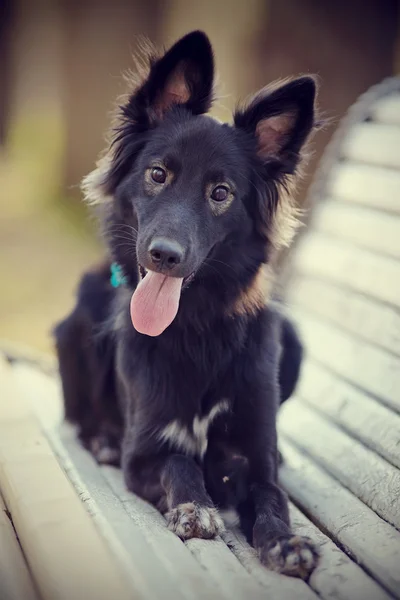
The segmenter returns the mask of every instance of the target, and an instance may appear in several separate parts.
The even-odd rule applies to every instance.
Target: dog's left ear
[[[261,162],[275,165],[279,172],[285,174],[293,174],[299,161],[301,150],[315,124],[314,105],[316,94],[316,83],[314,78],[310,76],[304,76],[283,84],[262,90],[251,102],[248,107],[235,113],[234,122],[236,126],[254,135],[256,139],[256,152]]]
[[[136,121],[149,122],[162,118],[169,109],[175,105],[182,105],[194,114],[202,114],[209,110],[213,98],[214,62],[211,44],[206,34],[200,31],[193,31],[182,38],[177,42],[160,58],[152,61],[148,75],[140,88],[132,94],[126,112],[132,111],[132,116]]]

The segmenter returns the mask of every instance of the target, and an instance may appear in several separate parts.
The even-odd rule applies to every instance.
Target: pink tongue
[[[149,271],[139,284],[134,293],[131,299],[130,309],[132,322],[136,330],[140,333],[152,336],[158,336],[172,323],[178,311],[182,282],[182,278],[169,277],[155,272]]]

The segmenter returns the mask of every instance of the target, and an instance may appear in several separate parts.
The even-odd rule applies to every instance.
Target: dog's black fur
[[[288,191],[298,172],[302,150],[315,125],[315,83],[312,77],[301,77],[260,92],[247,107],[236,111],[233,125],[221,124],[205,115],[212,102],[214,70],[212,50],[206,35],[195,31],[182,39],[162,57],[150,59],[148,73],[122,106],[110,151],[84,185],[88,198],[98,204],[111,260],[82,277],[75,311],[54,329],[68,419],[78,424],[80,436],[101,462],[119,463],[119,449],[127,487],[165,512],[169,526],[181,537],[213,537],[224,527],[216,509],[232,504],[238,511],[243,529],[265,565],[280,572],[307,578],[318,558],[311,540],[293,535],[290,528],[286,496],[277,484],[278,453],[275,416],[280,402],[291,396],[299,373],[302,349],[294,328],[268,300],[269,268],[280,245],[289,243],[294,213]],[[129,302],[144,269],[157,270],[172,276],[185,278],[177,317],[165,331],[154,338],[137,332],[131,323]],[[160,239],[179,251],[178,260],[154,259],[149,246]],[[121,264],[127,282],[115,290],[110,283],[110,261]],[[199,432],[201,421],[218,403],[220,409],[206,431]]]

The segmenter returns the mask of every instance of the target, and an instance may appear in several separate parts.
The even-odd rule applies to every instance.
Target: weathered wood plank
[[[370,114],[373,119],[378,122],[390,125],[400,125],[400,93],[395,93],[393,94],[382,98],[377,101],[372,108]]]
[[[329,533],[329,536],[336,540],[371,574],[396,597],[400,598],[400,536],[398,531],[380,518],[362,502],[319,467],[310,459],[302,454],[282,436],[280,440],[280,446],[285,460],[280,472],[280,478],[284,486],[296,503],[320,526]]]
[[[390,256],[396,259],[400,259],[400,216],[390,215],[381,211],[353,206],[343,202],[326,200],[316,209],[313,221],[313,228],[322,233],[331,235],[348,241],[372,251]]]
[[[303,276],[296,275],[292,278],[287,294],[287,299],[290,304],[304,309],[308,312],[326,320],[337,327],[345,330],[355,336],[400,356],[400,312],[390,306],[381,304],[364,296],[357,294],[350,290],[337,287],[332,283]]]
[[[259,598],[263,592],[251,579],[237,560],[221,540],[191,540],[183,544],[170,532],[166,528],[165,521],[158,511],[128,491],[125,486],[120,472],[113,469],[105,468],[105,474],[114,491],[124,502],[125,509],[133,520],[139,523],[147,539],[157,548],[161,538],[165,545],[165,551],[169,553],[170,568],[176,572],[175,562],[182,552],[187,559],[195,557],[197,566],[205,573],[207,573],[207,578],[223,597],[245,597],[250,593]],[[175,543],[179,548],[179,555],[171,550]],[[222,565],[226,568],[225,572]]]
[[[357,205],[362,205],[371,207],[380,210],[400,214],[400,172],[382,167],[377,167],[356,163],[346,162],[338,163],[332,170],[329,177],[328,184],[327,195]]]
[[[316,361],[322,364],[331,371],[337,374],[378,398],[384,403],[395,411],[400,412],[400,379],[399,358],[389,354],[379,348],[373,347],[345,332],[302,311],[294,309],[293,314],[296,318],[298,326],[303,336],[309,355]]]
[[[123,501],[125,509],[132,519],[139,524],[144,534],[155,550],[169,553],[170,569],[179,578],[176,563],[180,556],[185,556],[186,561],[195,557],[198,568],[203,572],[217,597],[236,598],[245,598],[248,593],[255,598],[261,597],[265,593],[251,578],[221,540],[191,540],[183,544],[170,532],[166,528],[165,521],[157,510],[129,492],[124,485],[121,473],[114,469],[104,468],[105,474],[116,495]],[[160,540],[164,545],[164,549],[159,548]],[[179,552],[173,550],[174,545],[178,546]],[[204,592],[206,598],[209,593],[206,587]],[[195,585],[194,592],[198,589]],[[185,560],[182,567],[184,568]]]
[[[26,401],[40,423],[43,430],[48,431],[53,431],[60,426],[63,420],[63,407],[61,385],[59,378],[43,372],[32,364],[20,362],[17,362],[12,364],[12,370],[14,377],[14,389],[18,391]]]
[[[197,567],[209,584],[203,588],[202,594],[208,598],[213,592],[215,597],[232,598],[246,598],[248,594],[255,598],[264,596],[264,592],[256,582],[252,580],[224,543],[220,540],[190,540],[184,544],[173,534],[166,529],[165,520],[157,510],[129,492],[125,486],[120,471],[109,468],[102,468],[116,495],[122,500],[126,511],[142,530],[146,538],[153,547],[153,551],[168,555],[165,559],[169,564],[169,569],[180,582],[180,569],[185,570],[185,564],[194,560]],[[196,600],[200,583],[192,587]],[[182,560],[182,565],[175,564]],[[211,585],[211,590],[207,589]]]
[[[185,549],[179,539],[166,530],[162,517],[159,514],[159,522],[152,507],[143,502],[140,510],[133,515],[126,502],[115,493],[115,486],[110,487],[110,482],[117,483],[126,491],[120,478],[120,472],[111,468],[99,468],[92,457],[79,445],[71,432],[64,427],[61,438],[75,469],[83,481],[90,497],[115,533],[123,546],[126,554],[127,566],[133,565],[140,572],[142,584],[147,588],[149,598],[183,598],[192,599],[221,598],[221,595],[216,593],[202,569]],[[152,536],[149,528],[149,521],[153,523]],[[176,581],[180,582],[179,588]]]
[[[400,514],[398,500],[400,496],[400,471],[336,427],[330,422],[298,399],[282,406],[279,421],[280,429],[287,437],[311,456],[329,472],[368,506],[384,519],[400,529]]]
[[[317,567],[310,577],[309,584],[321,597],[327,600],[364,600],[370,598],[376,600],[387,600],[390,596],[350,558],[309,520],[298,508],[291,504],[290,509],[291,521],[295,531],[300,535],[307,536],[317,542],[320,550],[320,560]]]
[[[379,403],[374,399],[356,389],[352,386],[330,373],[322,367],[308,360],[303,367],[301,379],[296,393],[304,401],[323,413],[361,442],[375,451],[392,464],[400,468],[400,416]]]
[[[143,503],[134,520],[123,501],[132,497],[125,488],[119,471],[106,467],[101,470],[89,453],[85,451],[76,439],[74,429],[64,424],[60,429],[56,429],[60,419],[61,392],[58,382],[28,365],[15,365],[15,370],[20,390],[34,389],[41,392],[30,400],[43,426],[47,431],[59,460],[81,497],[84,495],[85,505],[95,520],[100,520],[99,528],[104,531],[105,526],[112,529],[112,535],[108,537],[108,541],[135,585],[140,588],[143,596],[151,598],[161,597],[179,599],[207,598],[222,597],[213,590],[202,569],[186,550],[178,538],[170,533],[159,522],[157,534],[149,543],[147,514],[153,508]],[[116,494],[108,479],[113,483],[117,480],[126,495],[121,494],[122,500]],[[115,546],[113,535],[116,535],[122,549]],[[178,578],[181,583],[178,589],[176,583]]]
[[[273,596],[280,594],[280,597],[290,599],[294,597],[304,600],[309,600],[315,597],[306,585],[301,581],[288,578],[283,578],[269,571],[262,566],[253,551],[241,537],[241,542],[229,550],[227,546],[219,541],[211,541],[194,540],[187,542],[186,546],[201,565],[214,589],[218,589],[221,596],[229,598],[244,597],[250,593],[252,598],[259,597],[260,592],[264,598],[267,590]],[[126,490],[120,471],[107,467],[103,467],[103,471],[117,496],[124,502],[124,506],[131,518],[140,523],[147,538],[159,547],[161,529],[166,542],[170,543],[170,533],[165,530],[165,521],[156,510]],[[171,552],[171,547],[165,547],[165,552],[169,552],[172,563],[172,568],[176,571],[177,554]],[[228,531],[223,540],[230,542],[231,538]],[[258,587],[258,583],[263,587],[262,592]],[[242,564],[251,576],[243,570]],[[231,557],[231,549],[236,557]]]
[[[294,259],[294,266],[298,273],[303,273],[342,285],[373,298],[400,307],[400,262],[388,257],[379,256],[367,250],[349,246],[347,243],[327,238],[320,233],[310,232],[298,247]]]
[[[234,554],[230,552],[224,542],[220,539],[215,540],[212,545],[207,544],[207,540],[191,539],[186,542],[186,546],[197,560],[202,565],[218,584],[219,589],[228,597],[247,599],[252,598],[261,600],[265,598],[265,591],[258,580],[252,578],[249,574],[242,566]],[[275,593],[276,593],[280,586],[276,586]],[[307,598],[311,600],[310,594]]]
[[[290,514],[294,531],[300,535],[308,536],[316,542],[319,547],[321,554],[318,567],[313,573],[308,583],[320,597],[330,600],[362,600],[369,598],[384,600],[389,598],[388,594],[325,535],[302,513],[294,505],[290,503]],[[280,600],[300,599],[310,594],[310,590],[298,587],[294,587],[296,582],[286,577],[283,581],[292,583],[292,588],[281,586],[278,591],[269,585],[270,581],[265,580],[266,572],[254,558],[254,551],[247,543],[237,527],[231,527],[224,536],[226,542],[252,576],[260,580],[272,598],[276,597]],[[267,574],[275,577],[277,585],[283,580],[276,574]]]
[[[36,421],[23,397],[17,393],[11,368],[3,368],[1,379],[0,426],[0,485],[6,504],[12,515],[14,525],[37,586],[44,600],[85,599],[108,600],[113,597],[124,599],[130,597],[123,574],[66,477],[62,471],[47,441],[42,434]]]
[[[253,580],[222,541],[209,541],[193,540],[185,545],[173,534],[167,530],[165,521],[157,510],[127,490],[119,470],[108,467],[99,468],[90,455],[77,443],[72,428],[63,425],[61,429],[61,447],[57,447],[56,440],[52,437],[60,462],[78,489],[83,486],[87,491],[84,502],[87,509],[93,501],[98,511],[91,511],[93,518],[103,518],[116,534],[129,558],[128,569],[131,562],[135,565],[134,577],[137,569],[141,575],[141,581],[136,583],[146,585],[148,597],[195,598],[230,598],[265,597],[265,591],[258,582]],[[30,386],[42,392],[40,396],[45,401],[38,403],[33,400],[43,425],[50,434],[59,421],[60,415],[59,407],[49,411],[48,402],[59,403],[60,389],[52,379],[26,365],[17,365],[19,385]],[[302,581],[287,582],[278,576],[279,584],[274,575],[259,565],[265,572],[265,579],[272,577],[274,593],[282,588],[289,589],[288,596],[307,587]],[[310,592],[303,592],[304,600],[310,599]],[[78,473],[79,482],[74,481]],[[157,571],[157,579],[152,575]]]
[[[346,158],[355,161],[392,168],[400,169],[400,127],[386,124],[382,124],[371,122],[364,122],[353,126],[343,141],[341,151],[341,155]]]
[[[0,595],[2,600],[38,600],[34,584],[23,556],[21,548],[17,539],[3,500],[0,495]]]

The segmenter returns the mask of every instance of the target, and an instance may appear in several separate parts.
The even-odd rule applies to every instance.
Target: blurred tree
[[[93,168],[95,159],[104,146],[104,133],[117,96],[126,90],[120,74],[126,69],[133,68],[132,53],[137,52],[138,36],[145,36],[157,41],[158,23],[158,0],[149,0],[145,2],[121,0],[61,0],[64,32],[63,73],[64,77],[63,98],[63,110],[66,123],[66,148],[64,172],[64,184],[69,194],[79,195],[78,186],[82,178]]]
[[[398,0],[397,5],[397,32],[395,48],[394,65],[394,70],[396,74],[400,74],[400,0]]]
[[[395,45],[399,30],[399,2],[395,0],[336,0],[332,3],[328,0],[271,0],[269,4],[269,17],[259,49],[259,69],[264,71],[266,80],[272,80],[289,75],[307,72],[319,74],[321,85],[319,101],[322,111],[336,123],[343,114],[362,92],[385,77],[393,74]],[[314,156],[308,172],[311,176],[324,147],[332,133],[334,127],[330,127],[316,137]],[[300,202],[304,197],[309,176],[300,195]]]
[[[13,12],[12,0],[0,0],[0,146],[5,144],[9,118],[10,98],[10,62],[11,58],[10,54],[10,35]]]

